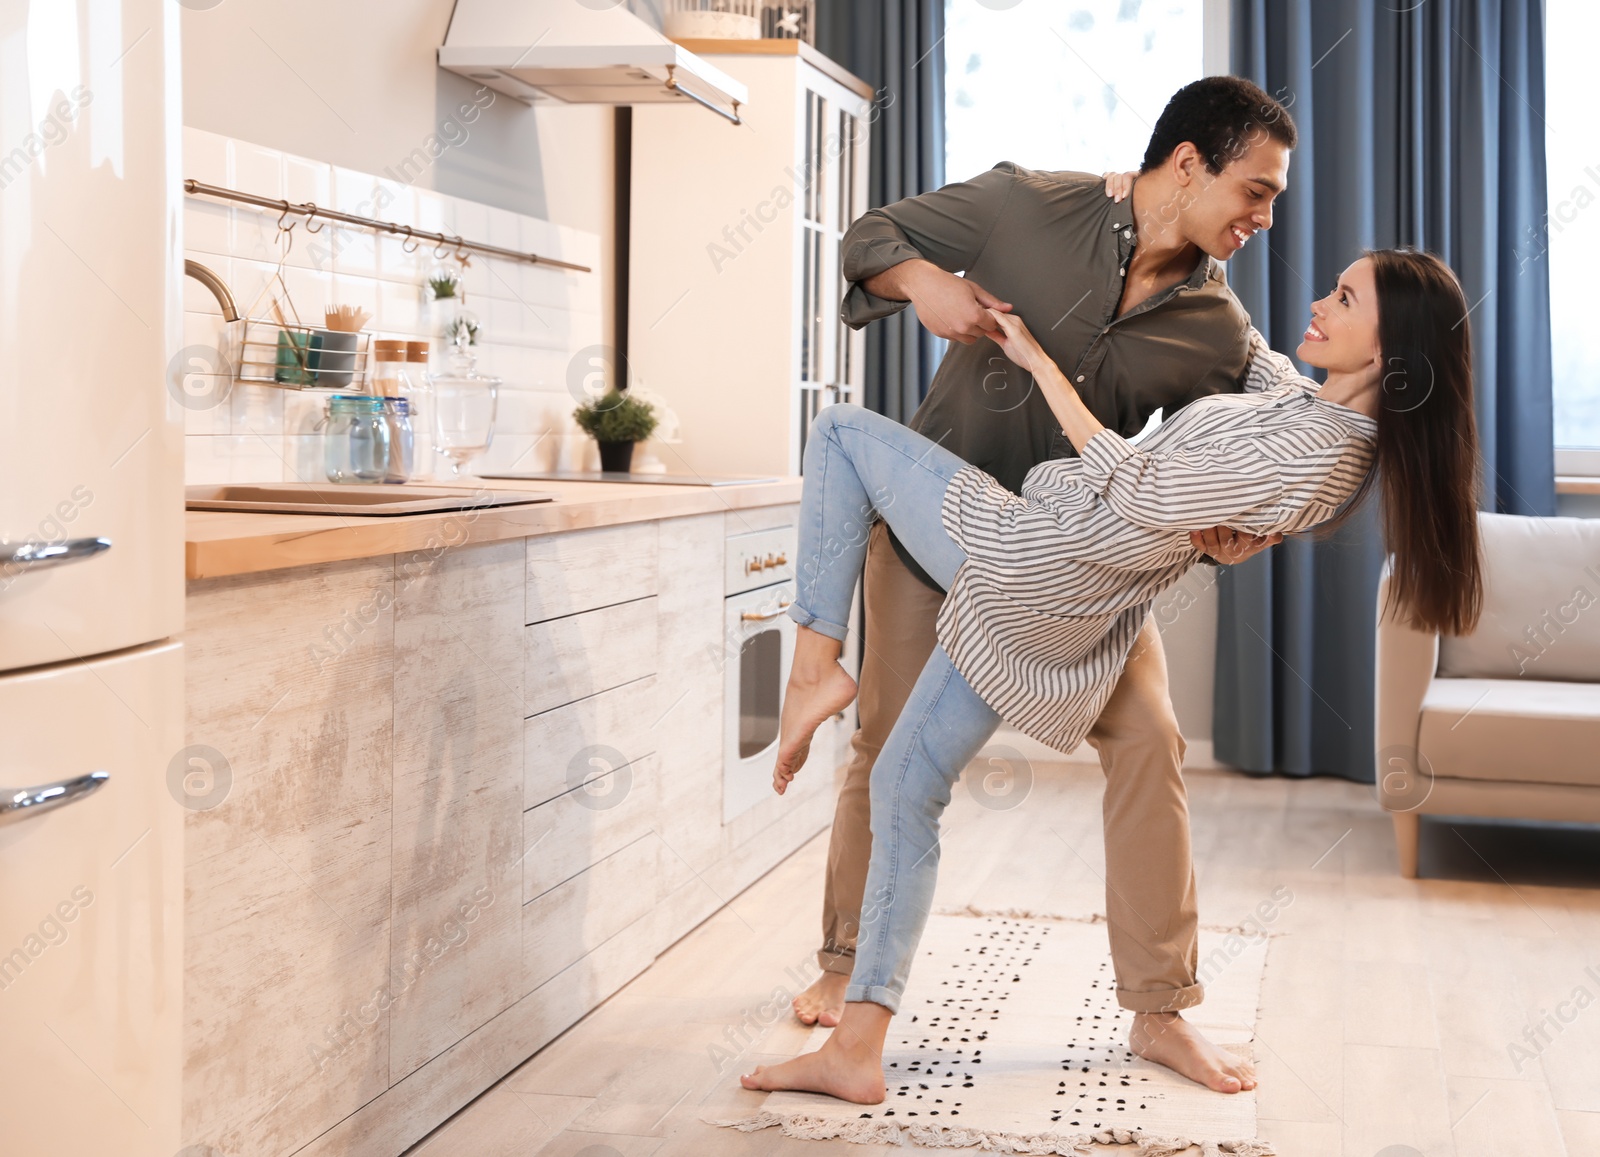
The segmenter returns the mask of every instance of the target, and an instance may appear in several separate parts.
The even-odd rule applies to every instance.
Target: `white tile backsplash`
[[[367,332],[375,337],[430,338],[440,350],[439,331],[462,307],[476,314],[481,325],[478,369],[504,379],[493,447],[480,463],[484,468],[530,470],[595,468],[598,454],[569,417],[576,401],[568,391],[566,367],[580,349],[601,343],[602,288],[597,236],[500,209],[186,127],[182,176],[273,198],[287,198],[591,265],[597,272],[573,273],[473,254],[464,273],[465,298],[460,304],[428,302],[422,283],[441,259],[425,241],[409,253],[402,238],[328,224],[313,234],[299,218],[283,274],[301,321],[317,325],[329,304],[356,304],[374,315]],[[211,392],[197,379],[193,395],[219,397],[215,406],[186,409],[186,476],[189,483],[324,481],[321,423],[327,393],[242,383]],[[280,251],[276,212],[186,196],[184,212],[185,252],[224,278],[241,310],[270,318],[270,304],[260,296],[276,269]],[[200,283],[185,279],[184,345],[215,348],[226,339],[217,302]],[[380,188],[389,195],[386,204],[375,203]]]

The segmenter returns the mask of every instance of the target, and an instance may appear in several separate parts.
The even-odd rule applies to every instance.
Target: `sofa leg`
[[[1413,811],[1392,813],[1399,863],[1400,874],[1404,878],[1415,879],[1418,874],[1418,855],[1420,828],[1420,815]]]

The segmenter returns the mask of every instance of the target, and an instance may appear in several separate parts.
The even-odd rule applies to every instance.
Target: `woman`
[[[854,699],[855,684],[837,661],[871,516],[881,517],[948,594],[939,618],[939,641],[872,772],[873,847],[862,926],[844,1017],[822,1049],[742,1078],[747,1088],[804,1088],[867,1104],[884,1099],[881,1049],[931,903],[938,858],[938,824],[953,784],[1003,718],[1056,750],[1072,750],[1098,716],[1153,600],[1199,559],[1187,532],[1221,523],[1260,536],[1343,522],[1375,481],[1381,492],[1384,533],[1395,558],[1391,589],[1402,617],[1420,629],[1462,634],[1473,629],[1481,602],[1476,511],[1476,444],[1466,300],[1449,267],[1429,253],[1378,249],[1350,265],[1329,297],[1316,302],[1297,357],[1328,372],[1320,389],[1252,330],[1248,389],[1193,401],[1136,447],[1100,425],[1018,317],[995,312],[1004,353],[1032,374],[1080,457],[1046,462],[1030,471],[1020,496],[900,424],[852,406],[832,406],[818,415],[806,450],[797,596],[789,612],[800,625],[782,717],[775,788],[781,793],[803,763],[815,728]]]

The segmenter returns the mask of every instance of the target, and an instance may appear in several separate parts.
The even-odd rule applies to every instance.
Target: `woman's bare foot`
[[[820,1024],[825,1027],[834,1027],[838,1024],[844,1008],[844,995],[850,979],[844,974],[824,971],[810,986],[794,999],[793,1006],[796,1016],[802,1023],[807,1025]]]
[[[1143,1058],[1165,1066],[1215,1091],[1234,1094],[1257,1086],[1253,1065],[1222,1050],[1176,1012],[1161,1013],[1135,1013],[1129,1040],[1132,1051]]]
[[[824,662],[802,663],[798,654],[791,672],[781,708],[779,745],[774,772],[774,789],[780,796],[806,760],[813,735],[823,722],[849,705],[856,698],[857,686],[855,680],[838,663],[836,654]]]
[[[753,1073],[740,1076],[741,1086],[754,1090],[792,1090],[822,1093],[857,1104],[879,1104],[886,1098],[886,1089],[880,1056],[875,1057],[860,1049],[848,1050],[835,1046],[837,1032],[819,1050],[780,1064],[757,1067]]]

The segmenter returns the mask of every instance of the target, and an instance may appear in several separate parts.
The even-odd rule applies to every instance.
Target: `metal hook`
[[[454,239],[455,245],[455,259],[464,267],[470,263],[470,253],[467,251],[465,239],[457,234]]]
[[[277,222],[277,226],[280,232],[291,233],[297,222],[291,221],[286,225],[285,220],[291,213],[295,211],[295,207],[286,201],[281,202],[282,210]]]
[[[400,231],[404,233],[407,239],[402,245],[402,249],[405,253],[410,254],[414,253],[420,248],[420,244],[413,235],[413,229],[410,225],[401,227]]]
[[[305,225],[306,232],[314,234],[319,233],[325,228],[326,224],[317,224],[313,228],[313,224],[316,220],[318,209],[314,203],[308,202],[301,207],[307,218]]]
[[[448,244],[435,245],[433,254],[436,259],[442,261],[445,257],[449,256],[450,250]]]

